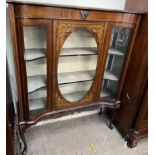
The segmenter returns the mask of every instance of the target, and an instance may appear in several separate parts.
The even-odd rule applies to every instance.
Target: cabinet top
[[[86,2],[82,0],[78,1],[74,1],[74,4],[72,0],[62,0],[58,1],[52,0],[6,0],[7,3],[21,4],[34,5],[50,6],[57,7],[69,8],[80,9],[92,10],[109,11],[115,12],[130,13],[140,13],[138,12],[134,12],[126,10],[124,10],[125,0],[118,1],[112,0],[105,3],[105,0],[99,0],[98,3],[93,3],[97,1],[92,0],[88,2],[90,3],[86,3]]]

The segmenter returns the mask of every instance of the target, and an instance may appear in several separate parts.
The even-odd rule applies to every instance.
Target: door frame
[[[24,120],[27,121],[31,121],[35,120],[40,116],[47,112],[52,110],[52,101],[51,103],[52,97],[52,88],[51,90],[52,84],[52,76],[51,78],[52,72],[52,49],[52,22],[51,20],[43,19],[18,19],[16,20],[17,30],[17,35],[18,49],[18,53],[19,61],[18,59],[20,66],[20,74],[22,90],[22,103],[18,103],[23,105],[19,107],[23,107],[24,116]],[[46,25],[47,29],[46,30],[46,39],[47,57],[47,102],[46,109],[44,110],[40,113],[32,117],[29,116],[29,106],[28,99],[27,82],[26,67],[24,57],[24,38],[23,27],[26,26],[33,26],[36,25]]]
[[[137,32],[139,24],[131,23],[123,23],[113,22],[109,22],[105,39],[105,44],[104,51],[106,54],[106,59],[108,55],[108,51],[110,43],[112,31],[113,28],[117,27],[124,28],[128,28],[132,30],[127,49],[126,55],[124,61],[123,66],[120,77],[118,84],[119,85],[118,88],[117,92],[116,99],[106,99],[100,98],[100,94],[102,87],[102,81],[103,83],[102,77],[104,76],[101,76],[99,83],[99,87],[98,85],[99,91],[98,89],[97,96],[98,102],[107,102],[111,103],[119,101],[120,103],[120,97],[122,90],[125,78],[129,64],[130,59],[132,52],[132,50],[134,42]],[[106,60],[102,62],[102,66],[103,66],[101,73],[102,71],[102,75],[104,75],[105,66],[106,62]]]
[[[89,104],[93,104],[96,100],[96,94],[98,82],[98,78],[100,75],[100,65],[102,61],[105,57],[105,55],[103,52],[103,45],[105,37],[107,26],[107,22],[98,22],[82,21],[78,21],[58,20],[54,20],[53,34],[54,54],[53,59],[54,57],[54,66],[55,70],[53,80],[53,89],[54,94],[53,103],[53,109],[56,110],[72,107]],[[80,101],[74,102],[70,102],[65,99],[62,95],[59,89],[58,85],[57,72],[59,55],[64,42],[65,42],[66,38],[74,31],[80,28],[86,28],[94,37],[97,43],[98,57],[97,62],[96,71],[93,82],[86,96],[81,99]]]

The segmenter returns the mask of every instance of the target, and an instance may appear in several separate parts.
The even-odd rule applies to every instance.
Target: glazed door
[[[106,40],[105,53],[107,53],[106,60],[107,61],[103,62],[103,66],[105,66],[105,68],[103,71],[103,75],[101,79],[100,87],[99,98],[102,101],[110,101],[108,102],[118,101],[120,96],[126,73],[131,53],[133,39],[134,41],[135,31],[136,25],[132,24],[118,24],[112,23],[114,24],[109,24],[108,29],[107,35],[106,36]]]
[[[54,21],[54,43],[55,47],[54,51],[55,54],[54,59],[55,63],[54,82],[53,84],[55,89],[54,108],[57,109],[76,106],[80,105],[89,104],[96,100],[96,94],[98,82],[98,78],[100,74],[99,70],[101,61],[105,55],[103,53],[103,46],[105,34],[106,24],[104,23],[95,23],[83,22],[77,21],[79,22],[69,21]]]
[[[23,20],[17,20],[18,35],[20,62],[21,66],[20,66],[22,81],[23,92],[22,93],[23,97],[23,101],[24,113],[25,120],[33,120],[39,116],[40,115],[46,112],[51,109],[50,100],[51,95],[50,93],[51,87],[50,83],[51,79],[50,76],[51,68],[48,67],[50,66],[51,67],[51,55],[50,57],[51,49],[51,42],[52,42],[49,34],[50,34],[52,29],[51,26],[51,21],[45,20],[44,20],[43,20],[21,19]]]

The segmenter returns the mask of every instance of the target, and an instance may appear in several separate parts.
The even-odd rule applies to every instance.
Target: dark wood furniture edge
[[[20,1],[22,2],[19,1],[7,0],[6,3],[19,4],[33,5],[42,6],[49,6],[53,7],[66,8],[80,9],[85,10],[91,10],[96,11],[94,10],[99,11],[105,11],[116,12],[125,13],[138,14],[142,14],[146,12],[140,11],[142,12],[138,11],[131,11],[126,9],[124,10],[111,9],[107,9],[103,8],[102,10],[102,8],[88,7],[75,6],[71,5],[67,5],[53,4],[44,3],[30,2],[24,2]]]
[[[13,4],[9,4],[8,6],[8,10],[10,23],[11,34],[13,47],[13,52],[14,60],[17,60],[13,62],[15,62],[15,70],[16,76],[17,86],[18,90],[17,88],[18,101],[19,99],[18,104],[18,108],[21,121],[24,120],[23,109],[22,105],[20,104],[23,102],[22,99],[22,92],[21,94],[22,90],[21,92],[22,89],[20,75],[19,77],[20,73],[20,65],[18,59],[19,61],[18,52],[17,38],[16,29],[16,25],[14,13],[14,8]]]

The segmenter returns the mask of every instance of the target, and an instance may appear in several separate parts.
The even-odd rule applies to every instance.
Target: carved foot
[[[126,137],[127,145],[128,147],[132,148],[136,147],[138,142],[137,141],[137,136],[139,135],[139,131],[133,130],[135,129],[130,129],[130,130],[127,135]]]
[[[127,146],[131,148],[133,148],[137,146],[137,141],[135,140],[136,141],[131,141],[129,138],[127,141]]]

